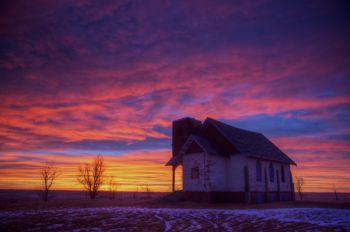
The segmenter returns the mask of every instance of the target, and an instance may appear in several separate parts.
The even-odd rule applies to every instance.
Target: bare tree
[[[146,184],[145,189],[147,197],[147,198],[151,198],[152,192],[150,186],[149,188],[149,184]]]
[[[136,192],[135,190],[132,194],[134,201],[136,199],[138,194],[137,194],[139,191],[139,185],[137,185]]]
[[[151,198],[152,192],[152,191],[148,183],[143,183],[145,184],[141,184],[140,187],[142,189],[142,193],[143,191],[146,195],[146,198]]]
[[[88,192],[91,200],[95,199],[99,192],[100,188],[102,185],[104,181],[104,177],[105,167],[104,163],[103,158],[102,156],[98,155],[91,164],[86,164],[82,166],[79,167],[79,173],[77,178],[78,182],[82,184],[84,189]]]
[[[303,177],[299,176],[294,177],[296,178],[296,188],[298,193],[301,200],[303,200],[303,194],[302,190],[303,190],[304,181]]]
[[[116,196],[116,195],[118,184],[115,180],[114,176],[110,176],[109,183],[108,181],[109,189],[109,197],[111,200],[115,200]]]
[[[40,175],[41,173],[42,187],[42,197],[44,201],[48,201],[49,191],[58,175],[58,171],[52,164],[46,163],[45,164],[42,169]]]
[[[335,186],[333,183],[333,189],[335,197],[335,200],[338,201],[339,200],[337,191]]]

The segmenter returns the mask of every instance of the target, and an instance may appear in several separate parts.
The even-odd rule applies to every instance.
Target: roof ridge
[[[214,122],[214,124],[221,124],[223,126],[229,127],[234,129],[241,130],[241,131],[255,134],[263,135],[263,134],[259,132],[253,131],[248,130],[237,127],[231,125],[220,121],[209,117],[207,117],[204,122],[209,121]],[[219,127],[218,129],[220,129]]]

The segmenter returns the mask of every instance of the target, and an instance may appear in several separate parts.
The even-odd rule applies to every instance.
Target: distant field
[[[335,201],[335,194],[331,192],[325,192],[321,193],[315,192],[305,192],[307,193],[303,193],[303,200],[308,200],[323,201],[321,200],[330,201]],[[338,200],[341,201],[345,201],[350,202],[350,193],[338,193]],[[300,200],[299,196],[297,193],[295,194],[296,200]]]
[[[25,199],[32,200],[40,199],[40,191],[36,190],[0,190],[0,199],[13,200],[21,200]],[[88,195],[83,191],[56,190],[52,190],[54,191],[50,191],[50,196],[48,197],[52,200],[57,199],[88,199]],[[142,192],[116,192],[115,197],[119,199],[131,199],[135,198],[137,199],[154,198],[158,198],[167,194],[163,192],[148,192],[150,193]],[[99,199],[108,199],[111,195],[107,192],[101,192],[98,196]]]
[[[0,190],[0,199],[12,200],[33,199],[39,199],[40,197],[38,190]],[[119,199],[132,199],[159,198],[169,193],[163,192],[152,192],[148,193],[142,192],[117,192],[115,196]],[[55,191],[51,191],[50,198],[53,199],[87,199],[88,197],[85,192],[81,191],[53,190]],[[335,201],[335,197],[334,193],[307,193],[303,193],[304,197],[303,196],[304,200],[317,201]],[[345,201],[350,202],[350,193],[338,193],[338,201]],[[109,199],[109,192],[102,192],[99,196],[100,199]],[[300,200],[298,194],[296,194],[296,200]]]

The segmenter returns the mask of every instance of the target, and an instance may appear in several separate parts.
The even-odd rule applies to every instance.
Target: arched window
[[[281,165],[281,181],[284,182],[285,182],[285,174],[284,167],[285,166]]]
[[[261,164],[259,160],[257,160],[256,167],[256,181],[262,181],[262,173]]]
[[[269,168],[269,174],[270,182],[274,182],[274,168],[272,163],[270,163]]]

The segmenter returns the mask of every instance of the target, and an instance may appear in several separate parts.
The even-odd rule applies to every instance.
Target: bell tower
[[[186,141],[189,137],[189,136],[193,134],[195,135],[199,134],[201,127],[201,121],[188,117],[186,117],[173,121],[172,126],[172,155],[173,157],[177,155]],[[175,173],[177,165],[173,164],[172,167],[172,191],[175,192]]]
[[[186,141],[190,135],[195,134],[193,135],[199,134],[200,129],[202,124],[201,125],[201,121],[188,117],[186,117],[173,121],[172,126],[172,156],[176,156],[181,149],[183,145]]]

